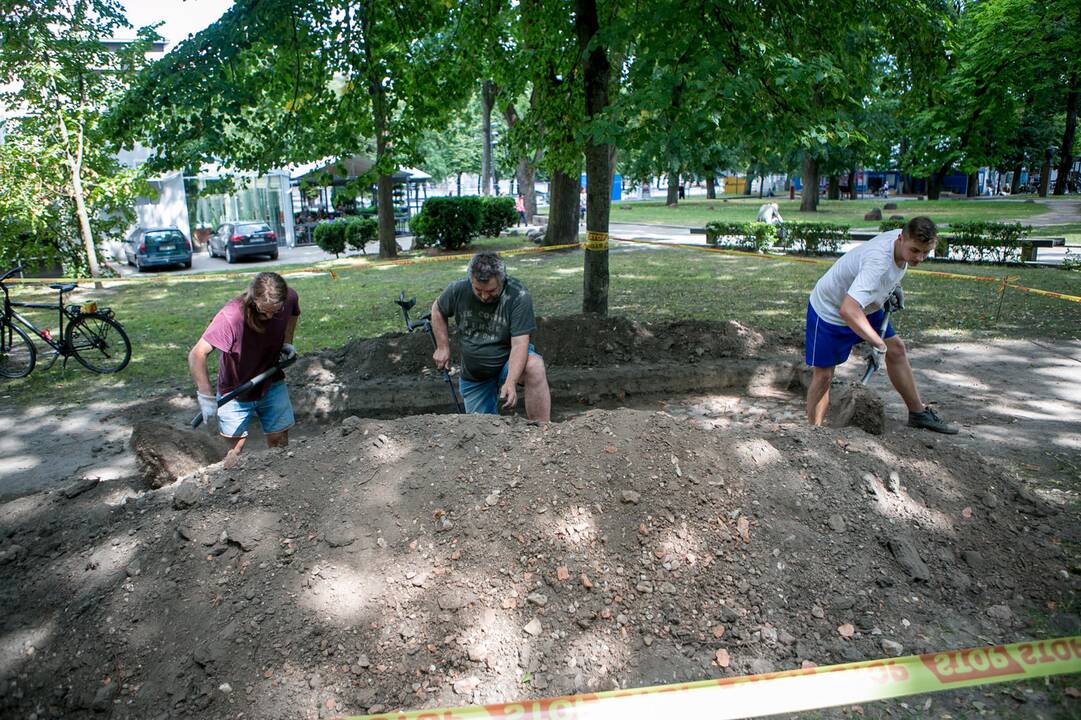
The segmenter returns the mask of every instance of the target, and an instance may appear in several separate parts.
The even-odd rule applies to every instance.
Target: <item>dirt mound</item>
[[[79,493],[34,496],[2,507],[0,522],[0,716],[47,718],[295,718],[498,701],[747,673],[1021,639],[1047,632],[1028,624],[1033,612],[1066,602],[1078,586],[1062,548],[1081,539],[1078,523],[975,455],[905,427],[885,436],[766,422],[713,432],[663,413],[592,411],[565,423],[542,426],[491,416],[422,416],[390,421],[347,419],[287,449],[247,453],[231,471],[215,467],[162,490],[135,493],[120,502],[102,482]],[[978,700],[1007,716],[1050,712],[1055,701],[1041,686],[990,696],[966,690],[934,698],[935,709]],[[866,707],[870,716],[902,709],[889,703]],[[1076,627],[1078,617],[1060,613],[1055,622]],[[728,651],[728,667],[717,666],[718,649]]]
[[[134,451],[139,472],[151,488],[159,488],[208,465],[221,461],[229,447],[216,434],[180,428],[165,423],[143,420],[134,425],[129,445]]]
[[[538,329],[531,339],[550,366],[581,366],[608,365],[623,362],[655,363],[660,362],[680,363],[723,356],[755,356],[767,343],[761,334],[736,322],[681,321],[668,323],[640,323],[619,317],[577,316],[538,319]],[[330,365],[338,374],[364,378],[379,376],[415,375],[431,369],[432,342],[425,332],[418,331],[409,335],[398,333],[354,341],[340,348],[301,360]],[[457,362],[458,352],[455,334],[452,332],[452,356]]]

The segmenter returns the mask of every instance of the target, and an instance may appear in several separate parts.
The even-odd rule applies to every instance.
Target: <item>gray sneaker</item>
[[[909,412],[908,421],[909,427],[926,429],[945,434],[956,434],[960,431],[954,426],[945,421],[931,406],[926,406],[922,412]]]

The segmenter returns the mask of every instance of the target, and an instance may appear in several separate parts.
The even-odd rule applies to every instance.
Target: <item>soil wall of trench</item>
[[[650,324],[615,318],[572,317],[540,318],[533,339],[538,352],[544,357],[556,420],[592,405],[632,404],[644,398],[671,397],[729,389],[749,394],[770,388],[785,388],[802,383],[802,360],[792,338],[770,338],[735,322],[686,321]],[[290,388],[297,415],[308,419],[330,419],[353,415],[376,418],[398,417],[418,414],[454,412],[449,386],[432,364],[432,341],[423,331],[355,341],[341,348],[307,356],[290,372]],[[452,336],[453,382],[457,389],[457,342]]]

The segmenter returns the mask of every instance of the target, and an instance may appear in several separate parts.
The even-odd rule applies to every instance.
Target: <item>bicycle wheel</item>
[[[115,373],[127,366],[131,356],[131,343],[121,325],[114,320],[99,313],[81,314],[67,327],[66,340],[71,352],[81,365],[97,373]]]
[[[29,375],[33,370],[36,360],[36,349],[30,339],[21,329],[10,324],[2,324],[0,328],[0,377],[11,378],[20,378]]]

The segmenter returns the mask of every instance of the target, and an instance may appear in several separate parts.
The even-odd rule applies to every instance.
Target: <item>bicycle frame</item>
[[[34,337],[50,346],[56,352],[67,357],[70,353],[64,341],[64,318],[74,319],[77,315],[66,310],[63,306],[63,293],[60,293],[60,299],[57,304],[11,302],[7,286],[0,281],[0,287],[3,291],[4,303],[2,323],[7,324],[15,320],[30,330]],[[39,328],[29,319],[14,310],[15,307],[34,309],[58,310],[58,328],[55,334],[49,333]]]

